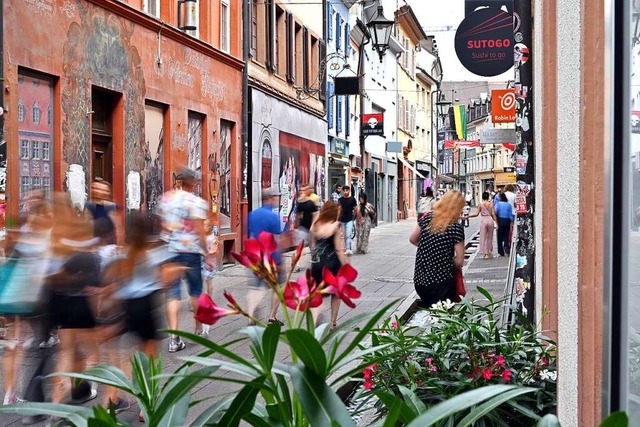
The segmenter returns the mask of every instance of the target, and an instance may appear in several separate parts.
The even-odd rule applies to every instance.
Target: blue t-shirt
[[[175,253],[169,251],[165,245],[148,251],[144,256],[137,260],[132,276],[124,281],[120,289],[116,292],[116,297],[122,299],[133,299],[145,297],[155,291],[162,289],[163,285],[160,282],[158,274],[158,268],[163,264],[175,258]],[[120,261],[126,259],[126,255],[117,259]]]
[[[513,210],[511,204],[507,202],[501,201],[495,205],[495,212],[497,217],[500,218],[513,220],[514,219]]]
[[[265,205],[249,213],[248,218],[248,224],[249,236],[252,238],[257,238],[260,232],[267,232],[276,235],[281,234],[281,228],[278,214],[273,211],[273,207],[269,205]],[[278,250],[272,254],[272,256],[278,265],[281,260]]]

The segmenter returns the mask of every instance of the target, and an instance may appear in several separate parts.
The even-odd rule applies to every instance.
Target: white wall
[[[557,33],[558,60],[557,71],[558,80],[557,84],[558,114],[557,121],[558,135],[557,158],[563,160],[558,162],[557,171],[557,226],[558,232],[557,241],[562,243],[562,250],[558,252],[558,351],[559,355],[558,372],[558,411],[561,423],[566,427],[577,426],[578,412],[577,390],[578,386],[578,298],[579,212],[578,207],[580,202],[578,189],[580,182],[580,130],[578,118],[582,116],[582,101],[580,96],[581,68],[581,49],[576,49],[581,43],[582,20],[581,19],[581,0],[563,0],[556,3],[558,28]],[[542,7],[542,3],[536,2],[536,7]]]

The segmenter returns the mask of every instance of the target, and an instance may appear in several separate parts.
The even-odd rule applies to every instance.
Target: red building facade
[[[211,26],[212,17],[200,12],[200,40],[167,23],[174,19],[174,1],[155,2],[160,10],[143,11],[141,5],[105,0],[50,0],[39,2],[4,2],[5,127],[6,166],[3,186],[7,218],[17,218],[24,207],[21,202],[32,188],[69,192],[74,203],[80,207],[87,201],[91,181],[99,177],[112,183],[116,202],[129,213],[136,210],[153,212],[161,194],[175,184],[174,175],[181,166],[188,165],[202,174],[201,196],[210,202],[214,228],[230,251],[239,243],[242,234],[241,129],[242,106],[241,5],[240,1],[225,1],[216,22],[226,28]],[[199,6],[212,9],[214,1]]]

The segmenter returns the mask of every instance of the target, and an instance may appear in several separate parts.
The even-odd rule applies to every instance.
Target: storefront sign
[[[481,138],[480,140],[481,144],[490,144],[490,145],[507,143],[516,144],[516,135],[514,129],[503,129],[491,128],[489,129],[484,129],[482,132]]]
[[[398,153],[402,152],[402,143],[397,141],[390,141],[386,143],[386,151],[390,153]]]
[[[384,136],[384,124],[383,126],[384,118],[384,114],[363,114],[361,126],[362,130],[362,134],[368,136],[373,136],[375,135],[380,136]]]
[[[333,139],[334,145],[334,152],[341,155],[346,155],[346,141],[341,139],[335,138]]]
[[[504,167],[503,169],[504,173],[514,173],[514,167]]]
[[[460,62],[471,72],[477,75],[488,77],[501,74],[509,70],[514,64],[513,21],[513,15],[496,8],[485,8],[476,11],[466,16],[458,28],[455,37],[455,49]]]
[[[491,99],[492,121],[494,123],[515,123],[516,118],[515,109],[516,102],[515,91],[514,89],[506,89],[502,90],[491,90]]]

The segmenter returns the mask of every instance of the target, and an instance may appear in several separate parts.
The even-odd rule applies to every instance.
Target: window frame
[[[230,6],[228,0],[220,0],[220,49],[228,54],[230,50]]]
[[[159,0],[143,0],[143,12],[144,12],[156,18],[160,19],[161,15],[161,1]],[[149,11],[149,5],[154,3],[156,12],[154,13]]]

